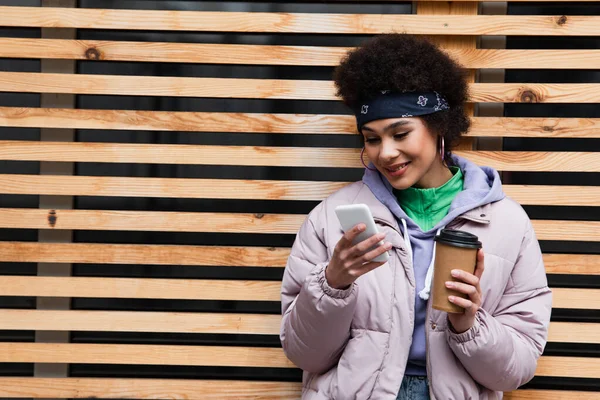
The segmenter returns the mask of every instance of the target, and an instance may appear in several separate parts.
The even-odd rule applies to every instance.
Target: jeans
[[[429,386],[427,377],[423,376],[404,376],[397,398],[397,400],[430,400],[429,391]]]

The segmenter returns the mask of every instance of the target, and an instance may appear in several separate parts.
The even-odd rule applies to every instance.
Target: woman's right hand
[[[344,234],[335,247],[333,255],[331,260],[325,271],[325,276],[330,287],[337,289],[346,289],[357,279],[368,272],[386,263],[387,262],[372,262],[371,260],[376,257],[391,249],[391,243],[384,243],[371,251],[367,251],[385,238],[385,233],[379,233],[353,246],[352,242],[356,236],[360,234],[367,227],[363,224],[359,224]]]

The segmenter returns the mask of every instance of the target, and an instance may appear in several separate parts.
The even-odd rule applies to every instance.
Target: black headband
[[[419,92],[415,91],[411,92],[394,93],[387,91],[383,91],[381,95],[367,101],[363,101],[355,111],[357,126],[359,132],[366,123],[376,120],[392,118],[411,117],[435,113],[450,108],[446,99],[437,92]]]

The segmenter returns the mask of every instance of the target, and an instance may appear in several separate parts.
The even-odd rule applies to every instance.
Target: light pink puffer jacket
[[[302,399],[309,400],[333,399],[338,400],[360,399],[395,400],[403,377],[411,343],[414,321],[415,282],[412,268],[398,224],[391,213],[362,182],[356,182],[332,195],[313,210],[300,229],[286,267],[282,288],[283,317],[280,335],[284,351],[290,360],[304,371]],[[464,213],[446,227],[464,230],[479,236],[485,255],[485,271],[481,280],[483,303],[473,327],[465,333],[455,334],[448,329],[447,314],[428,307],[427,326],[427,366],[431,398],[440,400],[501,399],[504,391],[514,390],[531,379],[546,342],[551,308],[551,293],[548,287],[541,252],[529,219],[521,207],[507,198]],[[393,245],[389,262],[361,277],[347,290],[337,290],[328,286],[324,272],[336,244],[343,234],[334,211],[338,204],[364,203],[369,205],[380,230]]]

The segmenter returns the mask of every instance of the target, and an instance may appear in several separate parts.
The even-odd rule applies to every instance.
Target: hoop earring
[[[441,135],[440,153],[440,155],[442,163],[444,163],[445,157],[445,143],[443,135],[442,137]]]
[[[363,147],[360,155],[361,161],[364,167],[369,170],[373,171],[377,171],[377,169],[370,168],[365,162],[363,157],[365,149],[365,147]]]

